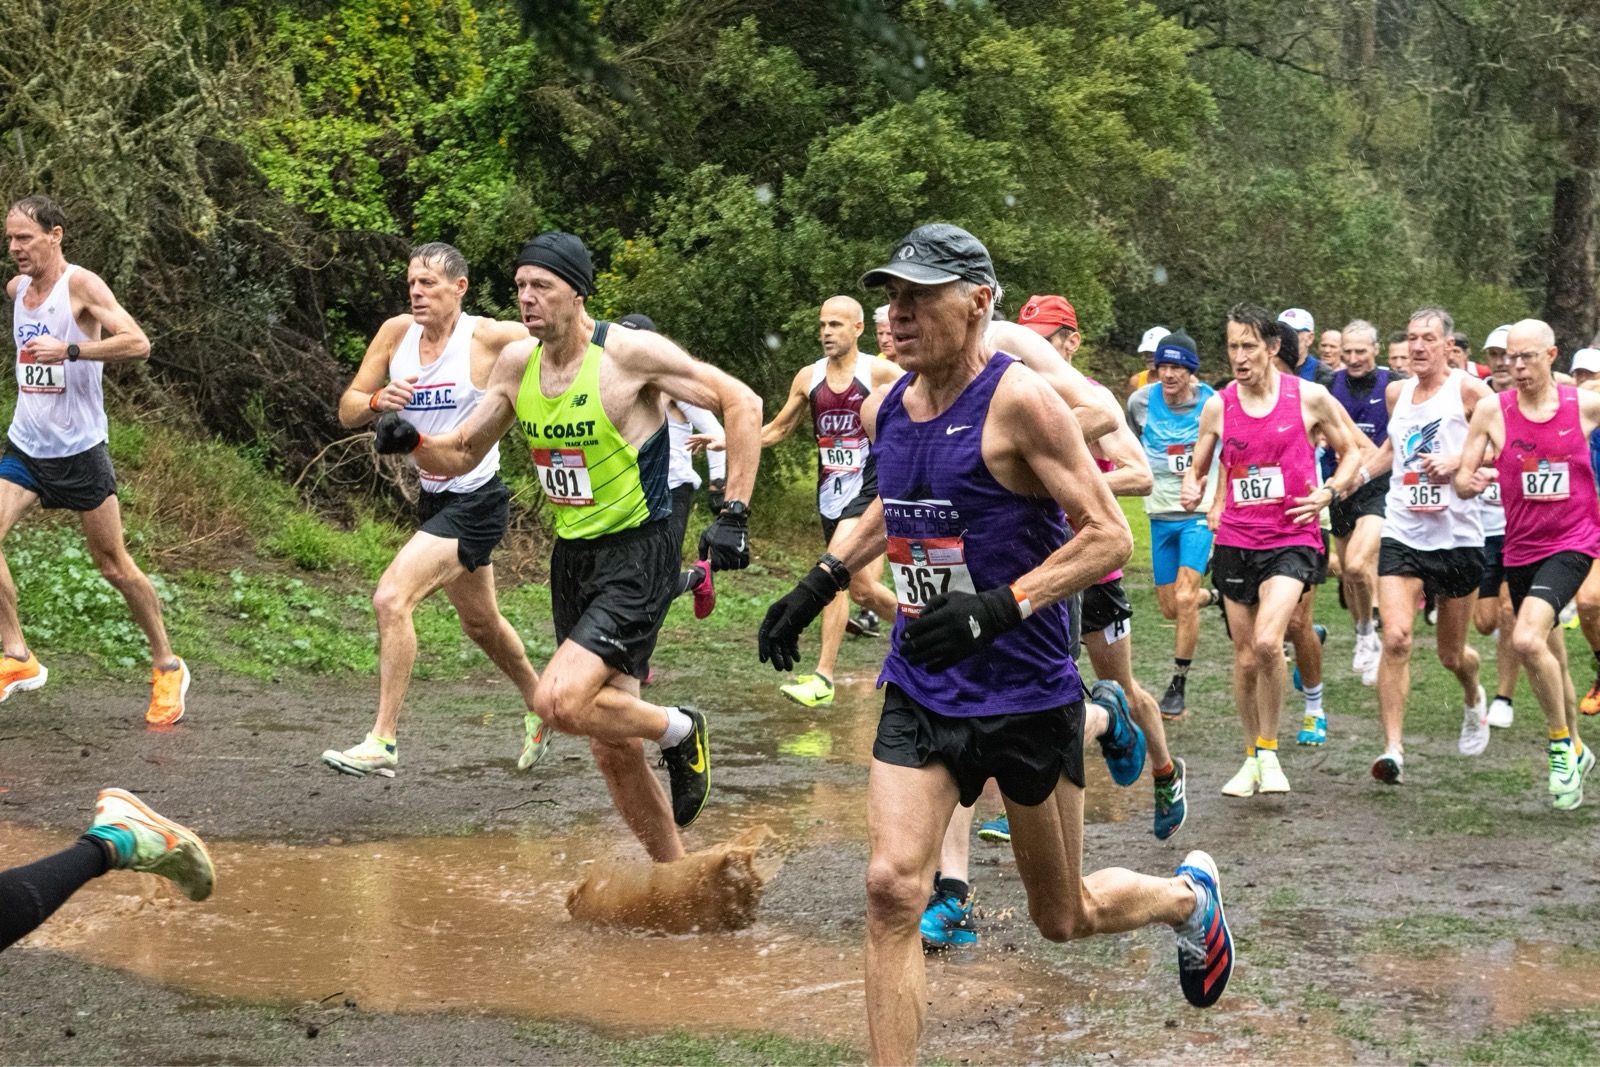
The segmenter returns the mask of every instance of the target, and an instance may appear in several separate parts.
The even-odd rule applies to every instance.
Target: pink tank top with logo
[[[1100,457],[1095,457],[1095,462],[1101,471],[1108,474],[1116,470],[1117,466],[1114,462]],[[1107,584],[1123,577],[1123,572],[1119,567],[1095,584]]]
[[[1572,551],[1600,558],[1600,510],[1587,436],[1583,431],[1577,391],[1573,385],[1558,385],[1559,405],[1553,417],[1543,422],[1534,422],[1521,413],[1515,388],[1498,394],[1505,425],[1504,447],[1495,460],[1506,526],[1503,556],[1506,567],[1530,565],[1562,552]]]
[[[1301,413],[1300,378],[1277,373],[1278,401],[1270,412],[1259,418],[1247,414],[1240,401],[1236,381],[1220,391],[1224,404],[1219,472],[1224,482],[1217,490],[1226,494],[1223,513],[1215,537],[1215,544],[1250,550],[1278,549],[1300,544],[1323,552],[1320,528],[1316,522],[1297,524],[1286,514],[1296,498],[1306,496],[1318,485],[1314,449],[1307,438]]]

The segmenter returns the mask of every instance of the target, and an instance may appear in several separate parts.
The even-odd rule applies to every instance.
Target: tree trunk
[[[1600,206],[1600,106],[1587,102],[1567,108],[1563,124],[1570,172],[1557,181],[1554,191],[1550,250],[1544,316],[1555,332],[1558,347],[1564,356],[1579,348],[1594,344],[1600,324],[1600,301],[1596,281],[1596,238],[1597,210]]]

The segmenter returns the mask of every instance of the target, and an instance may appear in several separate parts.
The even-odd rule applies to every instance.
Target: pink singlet
[[[1221,437],[1220,473],[1224,480],[1218,491],[1226,494],[1224,508],[1214,544],[1249,550],[1271,550],[1302,544],[1320,553],[1324,550],[1319,526],[1315,521],[1298,525],[1286,515],[1295,498],[1306,496],[1318,483],[1314,449],[1306,437],[1301,410],[1299,378],[1278,373],[1278,402],[1266,416],[1257,418],[1246,413],[1239,399],[1237,381],[1221,390],[1224,406]]]
[[[1555,416],[1544,422],[1533,422],[1521,412],[1515,388],[1498,394],[1505,425],[1504,448],[1495,460],[1505,514],[1504,564],[1508,567],[1529,565],[1569,550],[1600,558],[1600,511],[1587,436],[1583,431],[1576,386],[1558,384],[1559,403]]]

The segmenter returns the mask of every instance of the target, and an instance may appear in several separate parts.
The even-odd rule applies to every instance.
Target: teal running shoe
[[[1327,743],[1326,716],[1308,713],[1303,718],[1302,727],[1296,736],[1297,744],[1304,746],[1320,746]]]
[[[920,922],[920,933],[925,946],[937,949],[976,944],[979,936],[972,923],[972,911],[975,894],[969,891],[965,900],[947,892],[934,891]]]
[[[1171,758],[1175,769],[1171,780],[1165,783],[1158,780],[1154,783],[1155,804],[1152,833],[1159,840],[1167,840],[1184,824],[1186,817],[1185,763],[1182,759],[1175,756]]]
[[[1128,786],[1137,781],[1144,768],[1146,749],[1146,740],[1141,730],[1131,719],[1126,696],[1119,683],[1103,679],[1095,682],[1091,689],[1091,700],[1107,710],[1110,722],[1108,727],[1098,740],[1113,781],[1120,786]]]
[[[997,816],[982,823],[977,832],[977,836],[982,840],[1000,843],[1005,843],[1011,840],[1008,815],[1003,812]]]

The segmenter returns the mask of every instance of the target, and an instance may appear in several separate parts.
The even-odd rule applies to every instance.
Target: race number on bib
[[[1170,445],[1166,446],[1166,462],[1169,473],[1182,476],[1192,467],[1194,443],[1190,443]]]
[[[1444,510],[1447,505],[1444,489],[1444,484],[1431,481],[1422,472],[1406,471],[1402,480],[1405,507],[1411,512],[1435,512]]]
[[[65,392],[65,382],[66,368],[61,364],[41,364],[24,355],[19,355],[17,377],[19,389],[27,393],[59,394]]]
[[[1281,467],[1277,465],[1249,465],[1239,464],[1232,468],[1230,479],[1233,503],[1237,506],[1256,506],[1279,503],[1285,499],[1284,481]]]
[[[1524,499],[1535,502],[1555,502],[1568,499],[1570,490],[1569,464],[1565,461],[1551,461],[1543,458],[1526,456],[1522,458],[1521,486]]]
[[[976,593],[965,559],[964,544],[960,536],[916,539],[890,536],[887,545],[887,553],[895,583],[900,612],[909,618],[918,618],[929,602],[938,596],[953,592]]]
[[[1481,495],[1482,500],[1488,505],[1498,507],[1502,506],[1500,485],[1497,479],[1488,483]]]
[[[534,449],[532,452],[540,483],[551,503],[564,506],[588,506],[594,504],[590,474],[583,449]]]
[[[825,475],[860,472],[864,467],[868,444],[867,439],[858,437],[820,437],[818,441],[820,463]]]

